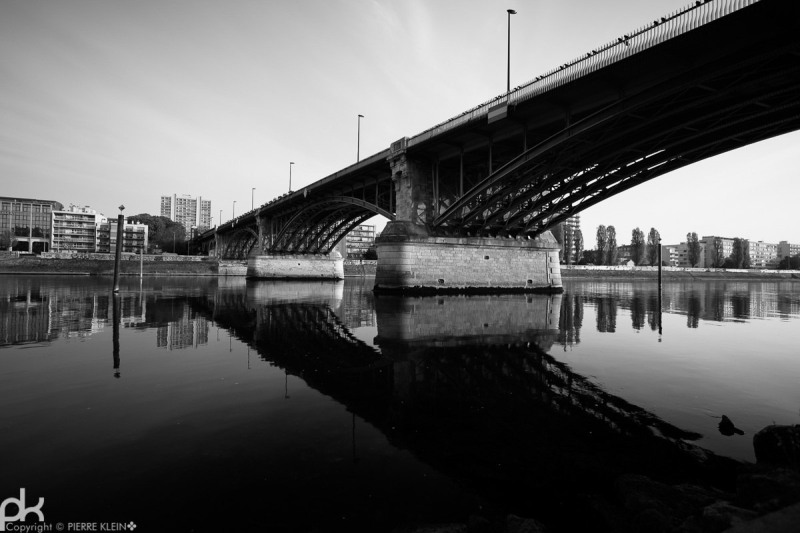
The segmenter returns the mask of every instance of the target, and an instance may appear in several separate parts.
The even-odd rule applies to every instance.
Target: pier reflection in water
[[[538,517],[558,529],[597,523],[609,480],[624,472],[640,472],[670,481],[706,477],[684,451],[692,442],[739,459],[752,459],[751,433],[772,422],[797,424],[799,363],[790,353],[797,344],[800,303],[796,283],[666,284],[663,296],[663,336],[657,333],[658,298],[652,285],[623,283],[574,283],[562,295],[456,296],[411,298],[374,295],[360,279],[336,283],[246,282],[242,279],[152,280],[124,289],[116,299],[101,280],[9,277],[0,281],[0,392],[9,408],[0,413],[0,453],[18,459],[3,469],[2,494],[24,487],[46,497],[53,520],[132,520],[155,527],[162,508],[181,509],[171,523],[184,529],[226,525],[242,530],[306,531],[310,528],[388,530],[404,525],[465,520],[471,514],[490,516],[511,512]],[[724,413],[745,433],[716,431]]]

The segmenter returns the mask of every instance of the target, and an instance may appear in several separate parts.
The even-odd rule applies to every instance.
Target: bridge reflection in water
[[[105,283],[88,279],[0,279],[0,345],[35,343],[63,349],[69,337],[81,336],[81,351],[102,344],[101,358],[64,356],[58,360],[75,367],[71,374],[58,367],[57,377],[102,405],[109,397],[123,400],[102,423],[126,420],[117,431],[138,435],[131,464],[142,465],[164,456],[159,467],[171,472],[170,460],[186,465],[159,494],[203,503],[208,481],[206,455],[190,453],[196,442],[205,442],[201,450],[223,450],[215,466],[220,481],[234,471],[246,480],[226,503],[241,499],[242,508],[256,508],[255,500],[268,499],[289,508],[289,499],[301,501],[280,517],[293,524],[301,506],[311,502],[334,517],[366,481],[390,485],[398,479],[389,474],[364,476],[364,471],[410,464],[363,435],[381,433],[394,450],[405,450],[460,489],[457,514],[477,501],[490,515],[514,512],[535,517],[566,530],[595,530],[618,505],[610,485],[624,473],[645,474],[666,482],[726,481],[718,458],[701,466],[694,460],[692,445],[706,429],[716,431],[717,420],[688,426],[676,411],[657,410],[651,397],[631,394],[637,383],[675,385],[676,376],[637,376],[620,388],[593,377],[600,367],[609,367],[608,353],[583,351],[581,361],[561,351],[605,343],[608,351],[623,351],[622,332],[654,330],[657,303],[652,284],[612,283],[575,283],[562,295],[504,295],[405,297],[375,294],[361,282],[277,282],[230,279],[147,281],[143,290],[123,290],[115,306]],[[749,283],[666,284],[663,301],[668,326],[696,334],[715,321],[736,322],[763,315],[785,323],[800,318],[800,301],[792,285]],[[353,470],[330,469],[325,472],[354,479],[324,478],[315,471],[299,478],[275,463],[290,460],[314,470],[328,462],[303,460],[293,446],[328,447],[326,440],[344,434],[348,462],[351,415]],[[284,402],[283,373],[290,384],[299,380],[349,410],[334,432],[319,432],[322,415],[310,412],[306,387]],[[156,478],[141,475],[113,457],[113,464],[82,458],[88,480],[111,471],[129,481],[129,495],[146,494]],[[254,364],[260,359],[281,371],[250,372],[228,355],[229,340],[214,345],[214,325],[248,345]],[[28,362],[56,360],[36,346],[26,346],[25,357],[10,349],[5,360],[25,369]],[[669,366],[648,365],[639,358],[607,370],[622,375],[634,366],[650,375],[670,370]],[[398,516],[394,491],[382,488],[380,509],[363,516]],[[45,463],[50,459],[34,452],[24,435],[38,435],[38,426],[30,423],[15,452]],[[114,348],[116,359],[104,358],[113,345],[100,337],[111,322],[120,322]],[[421,495],[437,486],[406,477],[397,486],[413,486]],[[35,378],[41,366],[15,387],[41,391]],[[213,388],[221,376],[235,376],[243,386]],[[64,490],[55,499],[66,509],[78,504]],[[349,483],[351,492],[331,495],[330,486]],[[28,406],[29,412],[47,412],[47,400]],[[8,479],[30,480],[30,474],[17,468]],[[74,455],[61,451],[57,460],[76,465]],[[176,457],[162,451],[165,442],[181,449]],[[308,427],[302,438],[291,434],[297,424]],[[714,403],[706,400],[679,409],[694,409]],[[159,392],[152,381],[174,384]],[[306,486],[309,479],[323,482],[313,491]],[[737,425],[748,421],[742,412],[735,412]],[[271,487],[263,487],[261,474],[270,476]],[[56,441],[71,445],[83,436]],[[94,369],[109,370],[92,381]],[[54,483],[48,472],[38,482]],[[756,332],[754,323],[737,329]],[[118,397],[105,390],[111,381]],[[651,412],[666,413],[669,423]],[[323,443],[305,442],[321,436]],[[286,483],[285,492],[273,488]]]
[[[587,528],[603,518],[590,512],[574,513],[577,498],[586,493],[600,499],[612,478],[630,470],[667,479],[696,480],[711,474],[708,465],[701,468],[693,459],[688,442],[701,436],[671,425],[650,412],[609,393],[548,353],[556,343],[579,341],[583,301],[574,295],[433,296],[412,298],[374,294],[360,286],[333,282],[247,282],[246,288],[219,289],[212,298],[192,300],[193,310],[226,328],[258,352],[260,357],[346,406],[354,415],[353,459],[357,461],[355,416],[380,429],[394,446],[407,449],[437,469],[465,483],[491,500],[542,518]],[[361,330],[378,332],[366,341]]]

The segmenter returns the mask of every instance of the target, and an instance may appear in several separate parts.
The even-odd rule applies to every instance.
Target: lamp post
[[[254,208],[254,193],[255,189],[254,186],[251,190],[251,210],[255,209]]]
[[[219,215],[218,226],[220,226],[222,222],[222,209],[219,210]]]
[[[236,202],[234,199],[232,206],[232,219],[235,218],[235,206]]]
[[[510,92],[510,19],[511,15],[517,13],[514,9],[507,9],[508,17],[508,42],[507,65],[507,93]]]
[[[357,147],[357,162],[360,161],[360,120],[365,116],[361,114],[358,114],[358,126]]]
[[[293,192],[292,191],[292,165],[296,164],[294,162],[290,162],[289,165],[289,193]]]

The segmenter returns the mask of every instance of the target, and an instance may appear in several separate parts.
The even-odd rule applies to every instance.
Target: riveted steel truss
[[[724,61],[686,72],[672,80],[618,100],[531,147],[481,181],[448,206],[431,224],[434,232],[479,235],[536,235],[588,207],[660,175],[709,157],[800,128],[800,49],[795,42],[782,47],[762,50],[738,62]]]
[[[347,196],[332,196],[308,202],[301,206],[298,210],[279,221],[280,229],[271,243],[266,247],[269,253],[304,253],[327,254],[351,230],[376,214],[381,215],[389,219],[394,219],[394,215],[386,209],[361,199]]]

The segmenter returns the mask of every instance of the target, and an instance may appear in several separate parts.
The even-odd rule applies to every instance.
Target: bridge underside
[[[800,129],[800,3],[780,0],[706,0],[602,47],[520,88],[414,137],[398,140],[391,148],[250,213],[218,229],[217,255],[230,258],[261,254],[282,256],[327,255],[349,230],[377,213],[391,220],[378,245],[378,284],[400,287],[416,286],[422,279],[426,288],[512,285],[518,289],[559,287],[558,264],[551,266],[554,247],[548,229],[592,205],[668,172],[737,148]],[[523,260],[510,252],[515,247],[530,254]]]
[[[433,171],[434,209],[427,222],[434,235],[534,236],[588,207],[649,180],[695,162],[800,128],[800,47],[795,33],[778,32],[774,39],[767,36],[758,45],[725,53],[713,52],[702,60],[691,50],[704,44],[688,39],[659,51],[660,60],[671,63],[672,76],[638,88],[634,83],[616,89],[619,96],[601,106],[569,113],[560,128],[543,128],[538,131],[518,127],[516,145],[524,145],[532,138],[540,140],[507,160],[492,173],[485,170],[499,158],[491,151],[509,144],[508,138],[456,158],[436,162],[438,171]],[[477,180],[451,171],[456,161],[483,159],[483,173]],[[642,59],[631,58],[615,68],[636,72]],[[724,32],[757,31],[742,17],[741,28],[727,26]],[[605,87],[613,73],[597,73],[596,85]],[[471,187],[461,195],[454,194],[466,179]],[[775,30],[774,26],[762,25],[760,32]],[[676,69],[675,63],[687,65]],[[786,24],[797,25],[797,19]]]

